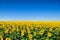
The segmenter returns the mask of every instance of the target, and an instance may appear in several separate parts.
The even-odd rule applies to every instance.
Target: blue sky
[[[52,21],[53,20],[60,21],[60,0],[0,0],[0,20],[49,20],[47,21],[51,20]]]

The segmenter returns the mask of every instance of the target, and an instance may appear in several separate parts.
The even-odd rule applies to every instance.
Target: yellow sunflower
[[[11,31],[14,32],[16,28],[12,28]]]
[[[30,29],[28,27],[27,32],[30,33]]]
[[[54,30],[51,28],[49,28],[49,31],[52,32]]]
[[[12,31],[9,31],[10,34],[12,34]]]
[[[9,29],[6,29],[4,32],[4,33],[8,33]]]
[[[3,40],[3,38],[4,37],[0,36],[0,40]]]
[[[57,32],[60,28],[58,27],[56,27]]]
[[[48,37],[51,37],[52,35],[49,31],[48,33]]]
[[[36,32],[34,32],[34,37],[36,34]]]
[[[29,39],[32,39],[32,34],[28,34]]]
[[[44,29],[43,29],[38,33],[42,36],[44,33]]]
[[[21,32],[21,36],[24,36],[25,30],[22,30]]]
[[[6,40],[12,40],[10,38],[6,38]]]
[[[31,38],[30,40],[32,40]]]

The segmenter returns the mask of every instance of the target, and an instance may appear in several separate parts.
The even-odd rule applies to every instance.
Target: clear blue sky
[[[0,20],[56,20],[56,21],[60,20],[60,0],[0,0]]]

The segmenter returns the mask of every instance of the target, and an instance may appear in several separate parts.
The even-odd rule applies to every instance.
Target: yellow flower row
[[[28,22],[17,22],[19,23],[15,22],[1,22],[0,25],[0,40],[3,40],[5,37],[5,40],[17,40],[17,38],[21,39],[26,38],[30,40],[37,39],[41,38],[41,40],[44,39],[46,39],[46,40],[51,38],[51,36],[53,40],[54,38],[59,39],[60,38],[55,38],[57,37],[60,37],[60,36],[57,35],[59,35],[60,35],[60,23],[58,22],[52,23],[54,22],[50,23],[52,22],[48,23],[50,22],[43,22],[45,23],[41,22],[40,23],[38,22],[30,22],[32,23]],[[54,36],[56,35],[56,37],[55,37]],[[12,36],[13,36],[13,37],[12,38]],[[44,35],[44,38],[43,37]]]

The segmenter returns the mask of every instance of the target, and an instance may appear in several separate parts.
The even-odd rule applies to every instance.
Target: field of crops
[[[0,40],[60,40],[60,22],[14,22],[10,21],[12,22],[0,22]]]

